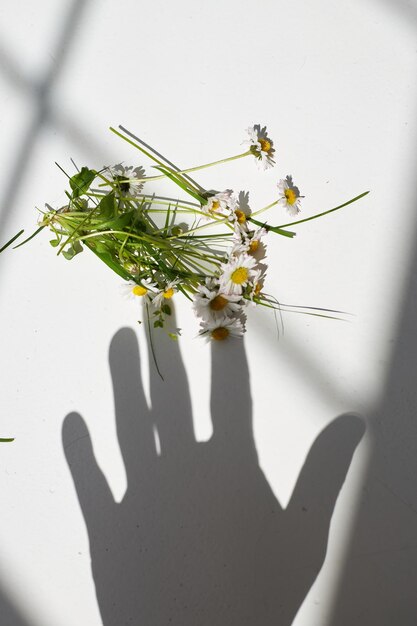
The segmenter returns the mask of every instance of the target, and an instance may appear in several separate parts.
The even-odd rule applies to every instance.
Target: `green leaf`
[[[76,254],[77,254],[83,251],[83,248],[79,240],[75,240],[74,242],[73,240],[72,246],[75,253]]]
[[[296,234],[295,232],[285,230],[284,231],[282,227],[277,227],[271,226],[265,223],[266,222],[261,222],[253,218],[249,217],[249,221],[260,227],[264,227],[268,232],[271,231],[286,237],[292,238],[297,235]]]
[[[89,249],[93,251],[99,259],[103,261],[106,265],[122,278],[126,280],[130,280],[131,278],[130,274],[121,267],[118,263],[114,261],[113,257],[103,244],[98,243],[94,248],[89,242],[85,241],[85,245],[87,245]]]
[[[70,178],[69,182],[72,190],[72,197],[76,198],[84,194],[89,188],[91,184],[96,176],[96,170],[91,170],[87,167],[82,167],[81,171],[76,174]]]
[[[167,315],[171,315],[171,307],[167,304],[163,304],[161,307],[162,312],[166,314]]]
[[[146,233],[147,231],[147,226],[146,221],[140,218],[136,218],[133,224],[133,228],[134,232],[139,233]]]
[[[63,250],[62,253],[65,259],[70,260],[77,254],[71,245],[67,250]]]
[[[94,248],[97,253],[104,254],[109,254],[109,250],[105,243],[92,241],[88,244],[93,248]]]
[[[154,328],[161,327],[159,328],[163,328],[163,322],[161,320],[158,320],[154,321],[154,325],[153,323]]]
[[[65,250],[62,251],[63,256],[68,260],[70,260],[75,256],[84,250],[81,244],[78,240],[74,240],[70,246]]]
[[[13,442],[14,440],[14,438],[0,438],[0,442],[4,443],[7,442]]]
[[[147,231],[146,224],[143,220],[136,218],[135,220],[136,211],[132,210],[115,216],[114,212],[110,215],[106,215],[102,216],[111,219],[107,219],[99,225],[100,229],[124,230],[133,223],[131,230],[131,232],[141,233]],[[113,204],[112,211],[113,209],[115,205]],[[109,206],[105,208],[108,210]],[[128,234],[127,230],[126,234]]]
[[[102,198],[97,207],[97,214],[105,218],[111,218],[115,216],[115,195],[114,191],[112,191]]]
[[[122,214],[114,220],[108,224],[107,224],[106,228],[110,228],[114,230],[119,230],[119,231],[123,230],[132,223],[137,211],[133,210]]]
[[[57,239],[52,239],[54,240],[50,240],[49,242],[52,247],[57,247],[59,244],[59,240]]]

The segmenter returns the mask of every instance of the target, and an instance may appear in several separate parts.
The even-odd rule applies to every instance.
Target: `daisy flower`
[[[123,196],[137,196],[143,188],[143,182],[134,179],[141,179],[145,177],[145,171],[143,167],[139,167],[133,168],[133,166],[126,167],[121,164],[116,165],[105,170],[110,173],[111,179],[120,195]]]
[[[211,289],[204,285],[200,285],[194,299],[193,306],[196,315],[206,321],[228,317],[240,313],[243,305],[241,296],[223,293],[217,288]]]
[[[260,227],[250,233],[249,232],[248,254],[253,255],[259,260],[261,258],[260,255],[264,256],[265,254],[266,248],[261,239],[267,235],[267,231],[264,227]]]
[[[220,289],[233,295],[241,295],[243,289],[250,281],[254,273],[254,267],[256,264],[256,260],[247,254],[241,254],[231,258],[228,263],[221,265],[223,272],[219,279]]]
[[[133,281],[128,281],[122,285],[122,290],[125,296],[131,299],[142,298],[146,301],[150,302],[152,298],[154,290],[157,288],[154,282],[147,278],[137,283]]]
[[[249,297],[254,305],[253,299],[258,298],[261,294],[264,285],[266,268],[265,270],[266,265],[261,269],[257,269],[252,279],[252,288],[250,292]]]
[[[258,261],[265,257],[266,251],[266,246],[261,240],[267,233],[266,228],[260,227],[253,231],[249,231],[241,237],[241,239],[235,243],[232,249],[232,254],[246,253],[252,256]]]
[[[198,335],[205,338],[208,343],[211,340],[223,341],[231,337],[240,338],[244,332],[244,327],[242,323],[239,319],[225,318],[218,320],[204,321],[200,323],[201,329]]]
[[[273,157],[275,152],[272,139],[269,138],[266,130],[266,126],[262,128],[259,124],[247,128],[247,132],[250,138],[242,142],[249,145],[249,150],[256,158],[261,167],[265,170],[274,166],[275,162]]]
[[[234,223],[235,234],[246,233],[248,232],[248,226],[247,221],[251,214],[251,210],[249,204],[249,192],[245,192],[241,191],[238,196],[237,205],[233,212],[232,212],[230,216],[230,220]]]
[[[251,244],[259,244],[257,245],[250,245],[250,251],[252,252],[256,251],[261,240],[264,237],[268,234],[268,231],[263,227],[258,227],[255,231],[251,231],[249,234],[249,239]]]
[[[242,254],[247,254],[249,250],[249,241],[247,238],[240,236],[235,241],[231,250],[231,255],[234,256],[238,256]],[[241,233],[237,233],[235,234],[239,234]]]
[[[300,211],[300,199],[304,196],[300,196],[300,192],[298,188],[293,184],[293,180],[291,175],[287,175],[285,179],[281,179],[277,184],[280,195],[278,201],[278,205],[286,209],[288,213],[292,216],[296,216]]]
[[[159,291],[153,298],[152,303],[155,308],[160,308],[165,300],[170,300],[177,291],[176,286],[180,280],[176,279],[166,284],[164,288]]]
[[[222,214],[225,212],[230,213],[228,212],[233,211],[236,204],[236,199],[233,194],[233,190],[228,189],[223,192],[219,192],[209,197],[206,205],[202,205],[202,211],[208,215],[213,214]]]

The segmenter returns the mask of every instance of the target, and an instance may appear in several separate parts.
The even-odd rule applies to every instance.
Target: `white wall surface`
[[[261,174],[249,159],[202,172],[197,179],[208,188],[250,189],[253,208],[272,201],[277,179],[291,172],[304,194],[303,217],[325,210],[369,188],[371,195],[339,213],[299,226],[295,240],[268,236],[268,290],[282,301],[354,312],[352,324],[286,313],[284,335],[277,339],[274,317],[264,311],[251,311],[245,342],[248,372],[241,344],[210,348],[194,338],[198,327],[186,302],[176,299],[184,372],[174,346],[161,346],[167,383],[157,382],[147,362],[146,337],[137,324],[138,310],[119,296],[119,279],[86,253],[69,262],[56,257],[44,233],[24,247],[0,256],[0,371],[0,436],[15,436],[15,443],[0,446],[0,626],[122,626],[279,624],[283,626],[413,626],[417,623],[416,306],[416,126],[417,4],[410,0],[329,0],[194,2],[75,0],[29,2],[2,0],[0,7],[0,245],[22,227],[29,233],[36,224],[36,206],[62,204],[65,181],[53,162],[71,168],[70,159],[95,167],[123,161],[137,165],[137,154],[106,130],[120,122],[183,167],[238,153],[247,125],[265,123],[277,145],[277,168]],[[160,432],[162,455],[157,457],[149,437],[153,428]],[[109,357],[110,345],[119,423],[118,441]],[[136,378],[135,334],[139,343],[142,383]],[[94,465],[88,432],[101,473]],[[283,221],[277,211],[271,222]]]

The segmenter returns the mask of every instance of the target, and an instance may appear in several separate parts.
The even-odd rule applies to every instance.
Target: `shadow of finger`
[[[69,467],[88,531],[90,536],[96,533],[103,520],[107,518],[110,509],[114,504],[114,500],[104,475],[96,461],[88,429],[82,417],[77,413],[71,413],[65,417],[62,429],[62,439],[65,456]]]

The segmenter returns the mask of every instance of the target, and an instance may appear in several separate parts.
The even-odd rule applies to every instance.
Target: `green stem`
[[[165,380],[164,379],[159,369],[158,365],[154,348],[152,333],[152,329],[151,327],[150,320],[149,307],[147,303],[146,304],[146,315],[148,328],[149,344],[150,346],[153,359],[157,372],[163,382]]]
[[[208,222],[200,226],[188,230],[181,234],[174,236],[168,237],[168,239],[177,239],[187,237],[191,234],[199,230],[214,226],[220,224],[228,224],[229,218],[228,216],[223,218],[219,218],[211,216],[213,221]],[[202,213],[203,217],[207,217],[207,213]]]
[[[197,171],[217,165],[227,162],[233,161],[247,156],[251,154],[250,150],[245,152],[231,157],[222,159],[194,167],[179,171],[173,171],[177,174],[182,174]],[[156,180],[164,177],[151,177],[153,178],[142,179],[147,181],[152,180]]]
[[[141,146],[124,135],[112,127],[110,127],[110,131],[117,135],[117,136],[121,138],[131,145],[139,150],[155,162],[164,167],[166,167],[166,166],[163,162],[158,159],[153,155],[146,150]]]
[[[297,235],[296,234],[295,232],[283,230],[281,227],[274,227],[267,224],[265,222],[263,223],[250,217],[249,216],[248,221],[249,221],[260,227],[261,227],[265,228],[268,232],[271,231],[286,237],[292,238]]]
[[[346,206],[358,200],[367,195],[370,191],[366,191],[350,200],[336,207],[331,209],[304,219],[289,223],[277,226],[276,228],[268,227],[272,230],[276,229],[284,228],[288,226],[292,226],[313,220],[322,216],[329,214]]]
[[[164,240],[153,237],[151,235],[143,233],[142,235],[138,235],[134,233],[129,233],[129,239],[135,239],[139,241],[146,241],[155,245],[159,248],[169,248],[170,246]],[[85,235],[79,236],[77,240],[83,241],[94,238],[99,237],[103,235],[118,235],[122,237],[126,236],[126,231],[110,230],[102,230],[104,231],[99,231]]]
[[[192,172],[197,171],[217,165],[239,159],[247,156],[251,154],[251,150],[249,150],[241,154],[226,158],[183,170],[177,170],[173,169],[172,173],[177,174],[186,174]],[[141,152],[166,169],[171,169],[165,164],[137,143],[133,141],[112,127],[109,130],[133,146],[141,151]],[[150,177],[139,179],[125,179],[134,182],[146,182],[164,179],[166,175],[160,175],[158,176]]]
[[[278,204],[278,200],[277,200],[257,211],[252,213],[252,216],[258,215],[259,214],[277,205]]]

